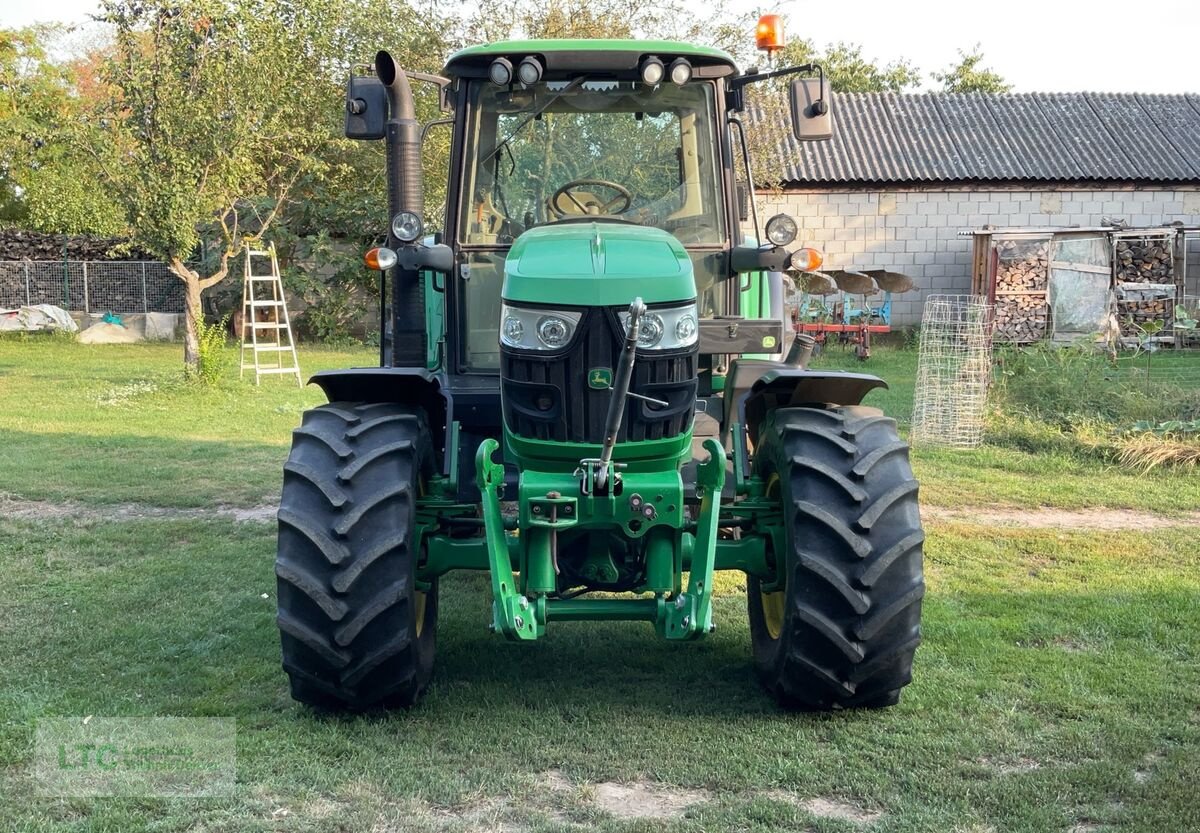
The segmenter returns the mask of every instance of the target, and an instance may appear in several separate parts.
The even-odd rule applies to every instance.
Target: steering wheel
[[[621,214],[630,208],[632,201],[631,192],[621,184],[605,180],[584,178],[571,181],[558,188],[549,200],[549,209],[561,218],[567,214],[559,206],[559,199],[564,196],[577,206],[582,215]],[[582,186],[601,186],[616,192],[616,196],[601,204],[594,195],[584,192],[587,196],[586,203],[577,198],[573,191]],[[620,201],[620,207],[615,210],[610,210]]]

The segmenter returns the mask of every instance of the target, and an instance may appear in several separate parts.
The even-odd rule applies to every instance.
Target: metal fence
[[[41,304],[52,304],[74,312],[123,314],[157,312],[178,313],[184,312],[185,296],[183,284],[164,263],[155,261],[0,261],[0,309]]]

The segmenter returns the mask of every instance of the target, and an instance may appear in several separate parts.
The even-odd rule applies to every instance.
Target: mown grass
[[[252,506],[276,499],[291,432],[304,410],[323,401],[319,390],[310,385],[302,390],[281,379],[267,379],[261,387],[236,380],[236,372],[213,388],[182,381],[180,346],[171,344],[108,345],[86,346],[55,338],[0,338],[0,475],[0,490],[26,498],[103,504],[141,502],[170,507]],[[1103,506],[1182,512],[1200,505],[1200,478],[1186,472],[1157,471],[1147,476],[1115,464],[1115,455],[1095,455],[1053,424],[1023,419],[1018,430],[1002,420],[994,420],[987,445],[975,450],[918,449],[913,460],[927,502],[954,507],[976,505],[1080,507]],[[860,364],[851,353],[832,345],[813,366],[873,372],[887,380],[891,388],[873,392],[867,399],[907,426],[912,410],[917,351],[877,346],[869,360]],[[305,374],[324,369],[377,363],[374,350],[339,351],[304,346],[300,354]]]
[[[925,642],[901,706],[884,712],[806,716],[782,714],[754,682],[740,578],[721,576],[715,635],[696,644],[668,645],[639,624],[557,625],[545,641],[518,647],[487,633],[488,592],[482,575],[453,576],[444,583],[438,669],[428,698],[410,713],[352,719],[316,715],[291,702],[278,662],[271,526],[218,520],[23,521],[0,518],[0,831],[298,831],[611,831],[991,831],[1179,831],[1200,829],[1193,782],[1200,760],[1200,554],[1194,529],[1089,533],[935,523],[928,528]],[[212,390],[180,382],[178,345],[83,346],[51,339],[2,339],[0,354],[0,493],[102,506],[127,501],[173,507],[255,505],[274,496],[291,429],[321,394],[274,381],[259,388],[229,379]],[[234,797],[202,801],[41,799],[27,773],[35,723],[42,716],[233,716],[238,724],[238,785]],[[949,505],[1196,507],[1198,484],[1170,473],[1141,478],[1064,448],[1032,449],[987,445],[975,451],[920,451],[915,457],[926,503]],[[670,820],[618,821],[595,808],[591,783],[632,780],[655,784],[660,791],[697,790],[709,799]],[[905,422],[911,407],[916,352],[879,348],[864,366],[832,349],[819,363],[876,372],[893,384],[874,401]],[[816,816],[796,803],[819,796],[880,814],[869,824]],[[374,354],[303,350],[304,369],[373,363]],[[556,776],[574,787],[548,790]]]
[[[930,528],[924,644],[901,706],[883,712],[804,716],[781,713],[753,679],[742,587],[727,580],[717,604],[718,632],[698,644],[668,645],[641,624],[557,625],[546,640],[524,647],[505,643],[486,631],[487,594],[483,576],[456,577],[444,583],[438,670],[429,696],[414,712],[352,719],[317,716],[290,701],[279,661],[274,615],[273,532],[269,526],[210,521],[0,523],[0,668],[0,829],[17,831],[349,831],[392,830],[817,831],[847,833],[867,826],[811,815],[788,800],[824,797],[880,814],[870,831],[1179,831],[1200,829],[1193,778],[1200,761],[1200,557],[1192,530],[1114,533],[993,530],[962,524]],[[201,801],[39,799],[25,769],[38,717],[91,716],[231,716],[237,719],[238,786],[234,797]],[[591,807],[587,783],[638,779],[670,789],[699,789],[711,800],[670,821],[615,821]],[[551,770],[582,788],[553,794],[543,786]]]
[[[0,338],[0,465],[0,489],[31,499],[74,500],[92,503],[145,502],[163,506],[255,505],[275,498],[289,438],[303,411],[325,400],[316,386],[297,387],[294,380],[267,377],[261,386],[238,380],[235,368],[216,386],[185,382],[182,372],[182,347],[176,344],[84,345],[51,337]],[[354,351],[329,350],[306,346],[300,356],[305,375],[324,369],[377,364],[377,352],[366,348]]]

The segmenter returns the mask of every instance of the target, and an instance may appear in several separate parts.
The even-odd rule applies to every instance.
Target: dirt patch
[[[680,819],[689,807],[709,801],[712,797],[707,791],[670,786],[642,779],[629,782],[603,782],[576,784],[556,769],[541,773],[537,783],[541,789],[560,794],[577,793],[583,804],[605,812],[616,818],[629,820],[646,819]]]
[[[708,801],[710,797],[707,792],[692,789],[674,788],[642,781],[627,783],[600,782],[584,790],[585,794],[590,793],[592,804],[619,819],[672,819],[682,817],[687,808]]]
[[[98,521],[179,520],[207,520],[217,518],[243,523],[274,523],[278,507],[274,505],[263,505],[252,507],[171,508],[129,503],[92,506],[73,502],[30,501],[0,494],[0,517],[18,520],[73,520]]]
[[[766,797],[778,801],[791,804],[819,818],[827,818],[859,824],[871,824],[883,815],[876,811],[870,811],[856,804],[839,799],[824,797],[802,798],[780,790],[773,790],[761,794]]]
[[[987,757],[978,759],[978,763],[997,775],[1006,776],[1022,774],[1038,770],[1043,765],[1038,761],[1023,757],[1006,761],[997,761]]]
[[[988,526],[1005,526],[1038,529],[1099,530],[1145,530],[1200,525],[1200,511],[1176,516],[1169,516],[1143,511],[1125,509],[1097,508],[1070,510],[1045,507],[1033,509],[1009,508],[948,508],[933,506],[921,506],[921,513],[924,520],[959,522]]]
[[[1132,775],[1135,782],[1139,784],[1144,784],[1152,778],[1154,768],[1167,757],[1163,752],[1154,751],[1146,755],[1143,759],[1141,765],[1134,769]]]
[[[1088,530],[1147,530],[1200,525],[1200,512],[1171,516],[1126,509],[1094,509],[1067,510],[1044,507],[1035,509],[1005,508],[949,508],[934,506],[921,506],[923,520],[967,523],[979,525],[1037,529]],[[251,507],[216,506],[205,508],[172,508],[133,503],[102,505],[87,505],[71,501],[59,502],[26,500],[0,492],[0,516],[20,520],[95,520],[106,521],[227,519],[240,523],[274,523],[278,509],[277,502],[267,502]]]

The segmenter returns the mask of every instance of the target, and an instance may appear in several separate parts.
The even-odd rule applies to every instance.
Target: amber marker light
[[[766,14],[761,16],[757,24],[755,36],[757,48],[771,54],[783,48],[784,44],[783,19],[777,14]]]
[[[821,252],[815,249],[806,247],[799,249],[792,253],[790,260],[790,265],[793,270],[804,272],[812,272],[817,270],[823,265],[823,256]]]
[[[367,251],[364,257],[364,261],[367,267],[373,270],[387,270],[396,264],[397,258],[395,252],[388,248],[384,247],[376,247]]]

